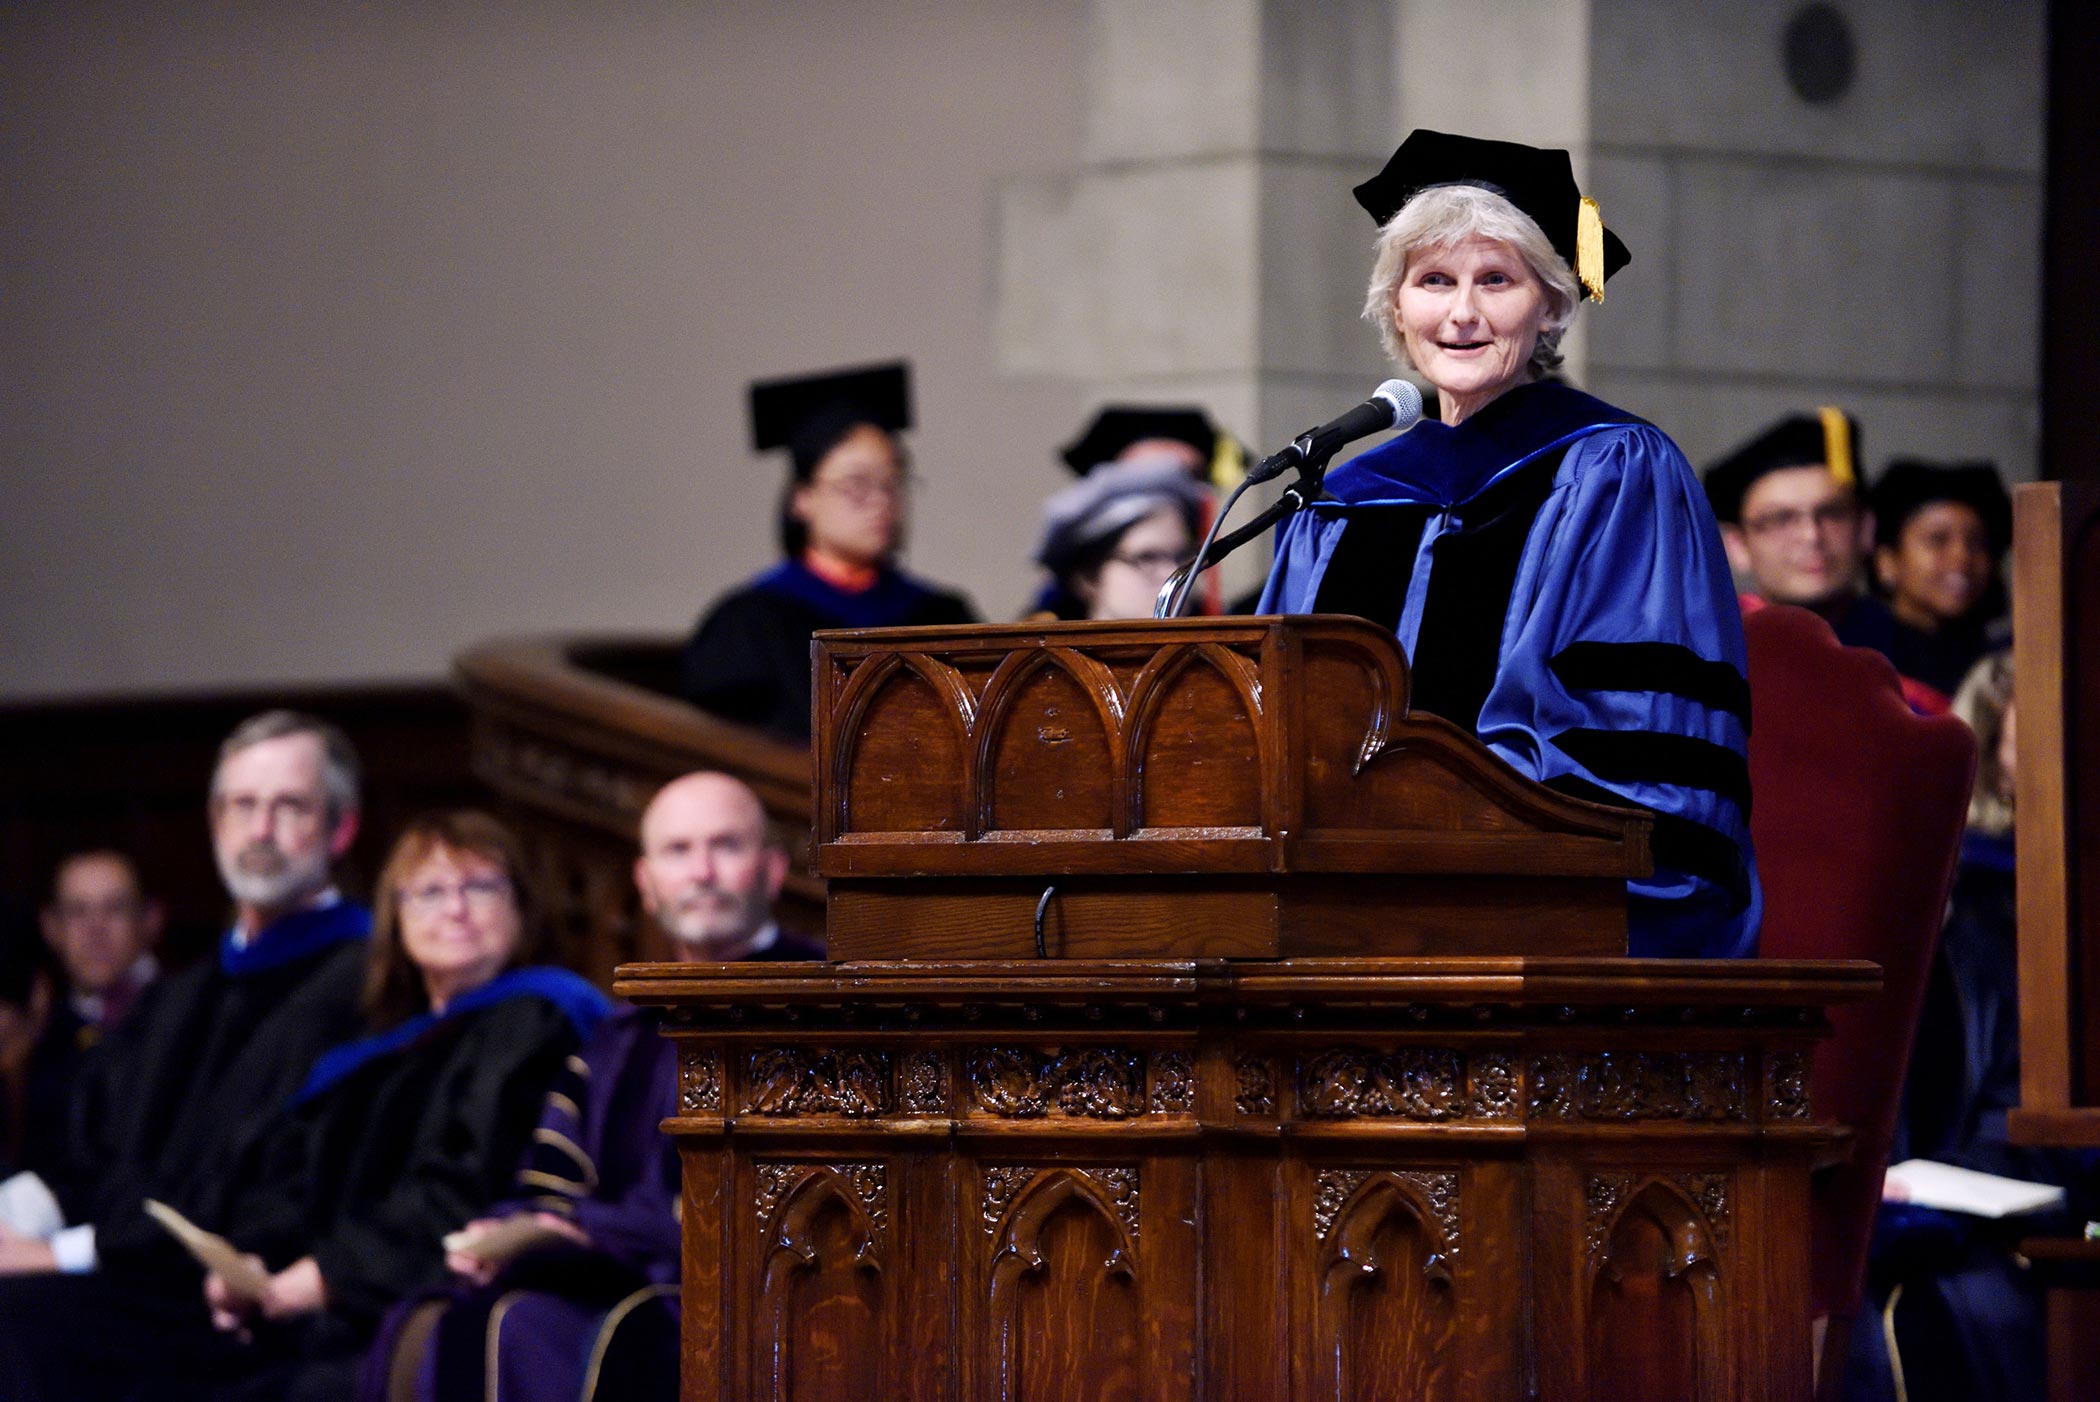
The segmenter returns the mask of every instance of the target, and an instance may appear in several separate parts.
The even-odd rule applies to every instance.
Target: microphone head
[[[1382,383],[1370,398],[1389,405],[1393,411],[1392,429],[1405,432],[1423,417],[1423,400],[1419,388],[1407,380],[1395,378]]]

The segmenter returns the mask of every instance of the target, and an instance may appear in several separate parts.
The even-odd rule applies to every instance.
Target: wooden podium
[[[1824,1006],[1874,993],[1873,965],[1625,960],[1624,880],[1649,868],[1645,817],[1565,798],[1520,778],[1455,726],[1406,713],[1407,672],[1390,638],[1356,619],[1314,618],[918,629],[819,636],[816,648],[816,869],[829,879],[830,965],[628,965],[617,991],[663,1008],[680,1050],[680,1115],[667,1123],[685,1165],[684,1398],[697,1399],[1671,1399],[1809,1398],[1808,1177],[1844,1135],[1811,1119],[1805,1081]]]

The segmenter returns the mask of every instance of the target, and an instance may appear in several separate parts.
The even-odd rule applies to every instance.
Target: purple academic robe
[[[680,1260],[679,1173],[675,1150],[658,1125],[676,1111],[676,1055],[651,1012],[623,1007],[605,1022],[580,1057],[572,1057],[548,1099],[531,1148],[517,1176],[517,1195],[491,1215],[547,1210],[568,1217],[587,1232],[593,1246],[536,1251],[512,1263],[491,1285],[412,1301],[392,1312],[367,1363],[360,1396],[366,1402],[385,1402],[397,1352],[419,1350],[414,1393],[419,1400],[498,1395],[511,1402],[600,1396],[670,1401],[677,1393],[677,1287]],[[434,1328],[424,1335],[415,1318],[433,1304],[443,1309]],[[494,1357],[501,1375],[491,1394],[483,1360]]]

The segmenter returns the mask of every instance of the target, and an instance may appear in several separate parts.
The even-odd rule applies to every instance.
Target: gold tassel
[[[1841,485],[1856,486],[1857,476],[1854,464],[1849,420],[1841,409],[1835,406],[1821,406],[1818,411],[1822,426],[1825,446],[1825,464],[1832,475]]]
[[[1212,460],[1209,467],[1209,482],[1222,495],[1233,490],[1246,475],[1247,467],[1245,452],[1236,437],[1228,432],[1220,431],[1217,436]]]
[[[1585,196],[1580,199],[1576,237],[1576,272],[1588,295],[1590,301],[1601,304],[1604,300],[1604,225],[1599,204],[1594,198]]]

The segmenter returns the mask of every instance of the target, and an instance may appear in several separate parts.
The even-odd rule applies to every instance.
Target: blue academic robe
[[[1629,948],[1634,955],[1753,956],[1762,907],[1749,831],[1747,660],[1741,621],[1719,534],[1699,481],[1672,441],[1652,425],[1551,380],[1516,388],[1458,427],[1431,421],[1338,467],[1327,479],[1328,497],[1286,523],[1260,606],[1261,613],[1355,612],[1392,628],[1413,666],[1413,706],[1465,726],[1522,775],[1574,795],[1654,813],[1655,874],[1629,883]]]

